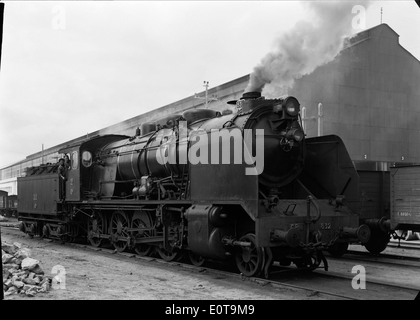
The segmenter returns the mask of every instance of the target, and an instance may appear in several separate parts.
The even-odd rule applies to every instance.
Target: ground
[[[88,299],[101,300],[116,299],[133,300],[273,300],[296,299],[322,299],[322,297],[311,297],[310,293],[288,288],[282,289],[273,287],[269,284],[265,286],[235,277],[210,272],[205,269],[198,269],[186,268],[179,265],[167,265],[155,259],[141,259],[75,247],[68,244],[64,245],[58,242],[36,238],[32,239],[14,229],[2,228],[1,233],[2,240],[9,243],[18,242],[31,250],[31,257],[40,261],[40,265],[44,270],[46,275],[56,276],[60,270],[65,270],[65,280],[60,284],[62,288],[52,289],[49,293],[39,294],[32,298],[19,295],[6,296],[6,300],[26,299],[61,300]]]
[[[365,268],[368,281],[381,282],[409,288],[420,288],[420,270],[418,261],[401,261],[389,259],[376,261],[367,261],[351,255],[344,259],[335,259],[329,257],[329,274],[347,275],[348,281],[344,283],[327,285],[322,278],[314,277],[310,281],[300,275],[290,278],[284,278],[280,281],[293,285],[287,287],[275,286],[263,282],[257,283],[221,272],[214,272],[205,268],[197,268],[176,263],[171,265],[154,258],[138,258],[127,255],[112,254],[112,250],[98,251],[69,244],[62,244],[58,241],[44,240],[36,237],[32,239],[18,230],[2,227],[1,232],[2,240],[9,243],[19,242],[26,248],[30,249],[30,256],[38,260],[46,275],[53,277],[57,275],[62,276],[63,282],[47,293],[38,294],[34,297],[19,295],[6,296],[6,300],[152,300],[222,300],[300,300],[331,299],[331,296],[325,296],[317,290],[339,292],[351,288],[352,279],[355,275],[352,267],[361,266]],[[390,299],[412,299],[413,297],[405,295],[388,297],[386,292],[381,295],[369,286],[369,299],[380,299],[386,297]],[[416,250],[408,252],[408,249],[396,248],[387,248],[385,254],[418,254]],[[313,288],[312,291],[302,290],[292,287],[298,285]],[[353,250],[365,250],[360,246],[351,246]]]

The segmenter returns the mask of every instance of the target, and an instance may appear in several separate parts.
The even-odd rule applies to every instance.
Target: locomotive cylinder
[[[232,235],[232,231],[230,227],[224,223],[225,217],[221,207],[215,206],[195,205],[186,211],[184,215],[188,222],[188,232],[189,236],[188,243],[189,249],[195,253],[207,257],[221,259],[225,259],[227,251],[221,239],[228,238]]]

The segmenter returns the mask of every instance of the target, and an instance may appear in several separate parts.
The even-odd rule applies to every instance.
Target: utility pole
[[[208,81],[204,81],[205,93],[205,103],[207,109],[208,101],[208,91],[209,83]]]
[[[205,97],[202,97],[198,96],[195,92],[194,98],[201,99],[201,100],[205,100],[205,107],[208,108],[208,102],[210,101],[214,101],[218,100],[217,97],[218,96],[213,95],[210,99],[208,96],[208,92],[209,82],[207,81],[202,82],[204,83],[203,85],[205,88]]]
[[[383,9],[381,6],[381,12],[380,10],[381,16],[381,20],[380,21],[382,25],[382,23]]]

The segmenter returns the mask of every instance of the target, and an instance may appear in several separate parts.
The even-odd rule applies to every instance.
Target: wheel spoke
[[[134,229],[151,228],[150,218],[147,212],[141,211],[134,213],[131,225],[131,228]],[[141,256],[145,256],[149,255],[152,251],[153,247],[148,244],[139,243],[134,245],[135,252]],[[136,231],[130,231],[132,232],[126,236],[131,236],[134,240],[143,238],[150,237],[149,232],[134,230]]]
[[[128,241],[124,239],[120,239],[118,238],[123,237],[128,238],[128,233],[123,229],[126,228],[129,222],[128,217],[124,212],[114,212],[111,219],[112,230],[111,231],[113,238],[112,243],[115,249],[120,252],[124,251],[127,247],[128,245]]]
[[[252,243],[250,247],[242,248],[236,253],[235,258],[236,263],[238,268],[240,272],[246,276],[253,276],[257,274],[261,271],[263,257],[263,253],[261,248],[256,247],[256,242],[254,234],[246,234],[245,236],[241,237],[240,241]]]

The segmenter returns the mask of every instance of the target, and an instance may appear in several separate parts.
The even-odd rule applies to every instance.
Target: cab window
[[[76,170],[78,167],[78,153],[79,152],[75,151],[73,153],[72,151],[71,158],[71,165],[73,170]]]

